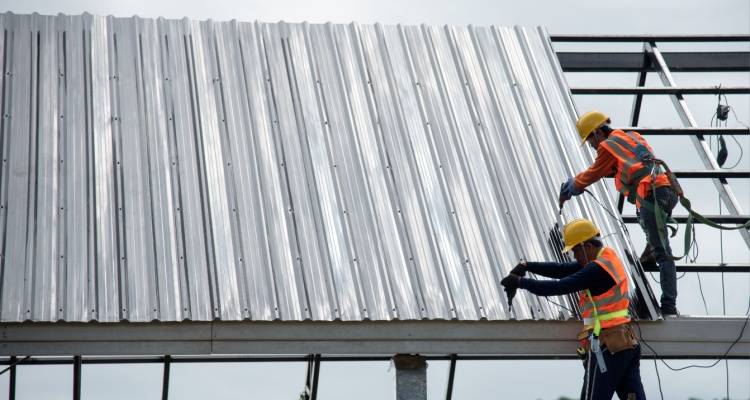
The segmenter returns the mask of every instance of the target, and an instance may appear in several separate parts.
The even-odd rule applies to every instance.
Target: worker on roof
[[[577,351],[584,361],[585,372],[581,399],[611,399],[615,391],[620,399],[635,400],[645,399],[639,368],[641,350],[630,324],[628,291],[629,279],[625,267],[613,249],[602,245],[598,228],[591,221],[584,219],[574,219],[563,227],[564,253],[572,252],[576,262],[561,263],[553,262],[522,262],[512,269],[510,274],[501,281],[510,299],[518,288],[525,289],[538,296],[556,296],[579,292],[579,306],[584,325],[578,338],[582,345]],[[527,271],[558,280],[537,280],[524,277]]]
[[[637,132],[617,130],[610,127],[610,117],[598,111],[591,111],[581,115],[576,124],[582,143],[587,143],[598,152],[594,163],[586,170],[569,179],[562,184],[560,195],[560,207],[572,197],[582,194],[585,188],[604,177],[614,177],[615,187],[630,202],[636,204],[638,220],[646,235],[647,245],[640,260],[644,264],[653,263],[655,259],[660,271],[661,297],[661,312],[663,316],[676,316],[678,312],[676,307],[677,289],[676,268],[666,229],[668,225],[657,223],[656,212],[661,212],[666,218],[671,217],[672,212],[678,201],[678,196],[672,188],[668,178],[664,173],[653,174],[653,163],[649,161],[654,159],[653,151],[645,139]]]

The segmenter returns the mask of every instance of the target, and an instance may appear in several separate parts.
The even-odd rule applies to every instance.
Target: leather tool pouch
[[[630,324],[623,324],[612,328],[602,329],[599,337],[601,342],[607,349],[610,353],[615,354],[621,351],[635,348],[638,344],[637,340]]]

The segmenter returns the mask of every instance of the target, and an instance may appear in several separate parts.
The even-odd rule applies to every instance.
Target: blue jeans
[[[615,354],[610,353],[606,348],[601,350],[607,370],[604,374],[600,372],[595,355],[588,353],[587,358],[584,362],[584,367],[588,370],[584,376],[584,381],[581,393],[581,400],[611,400],[615,392],[620,400],[645,400],[646,398],[640,375],[640,365],[641,347],[639,345],[632,349],[623,350]]]
[[[666,226],[662,227],[662,234],[665,240],[663,245],[660,237],[653,207],[642,206],[638,211],[639,222],[645,233],[649,246],[653,249],[656,261],[659,267],[660,273],[660,282],[662,291],[661,300],[661,309],[662,313],[673,314],[677,313],[676,305],[677,289],[676,269],[669,241],[669,237]],[[670,187],[660,187],[655,189],[655,197],[653,193],[649,193],[644,200],[652,205],[656,196],[657,206],[669,216],[679,200],[676,194]]]

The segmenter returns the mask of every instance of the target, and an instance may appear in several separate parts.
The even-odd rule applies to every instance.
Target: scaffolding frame
[[[607,43],[640,42],[644,45],[641,53],[557,52],[563,72],[638,72],[636,86],[627,88],[571,88],[571,94],[603,95],[624,94],[635,94],[630,117],[630,126],[618,129],[639,131],[642,135],[689,136],[703,163],[704,170],[694,171],[675,171],[678,178],[711,179],[723,203],[729,211],[729,215],[705,215],[710,219],[720,223],[740,224],[750,220],[750,214],[745,214],[727,179],[750,179],[750,170],[724,170],[718,165],[716,158],[705,139],[709,135],[750,135],[750,128],[727,128],[699,127],[683,96],[687,94],[750,94],[750,87],[678,87],[671,72],[750,72],[750,52],[744,51],[726,52],[696,52],[664,53],[657,47],[657,42],[699,43],[704,42],[737,42],[750,43],[750,35],[709,35],[687,36],[643,35],[632,36],[624,35],[603,36],[551,35],[550,39],[553,43],[572,42]],[[647,128],[638,126],[643,95],[669,95],[674,107],[684,126],[672,128]],[[683,264],[678,266],[678,271],[691,272],[748,272],[748,265],[731,265],[723,263],[702,264],[698,267]],[[658,88],[644,87],[648,72],[657,73],[664,87]],[[739,233],[750,251],[750,230],[742,229]],[[622,215],[623,222],[630,224],[638,224],[636,215]],[[622,214],[625,197],[619,194],[618,210]],[[687,221],[687,216],[673,216],[680,223]]]

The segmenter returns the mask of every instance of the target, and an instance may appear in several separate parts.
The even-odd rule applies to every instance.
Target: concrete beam
[[[92,323],[8,323],[0,325],[0,356],[25,355],[41,356],[86,355],[161,355],[166,354],[189,355],[264,354],[290,355],[309,354],[335,354],[364,355],[408,353],[413,354],[442,354],[563,357],[569,356],[577,345],[575,337],[581,325],[579,321],[387,321],[327,322],[308,321],[294,322],[259,322],[255,321],[227,322]],[[663,357],[717,357],[723,355],[738,336],[746,321],[741,317],[683,317],[664,321],[640,321],[644,339]],[[743,335],[729,353],[731,357],[750,358],[750,327],[746,327]],[[650,354],[650,350],[644,347],[644,355]]]

